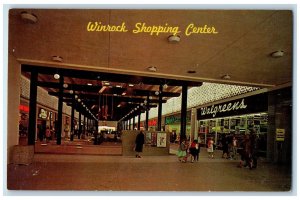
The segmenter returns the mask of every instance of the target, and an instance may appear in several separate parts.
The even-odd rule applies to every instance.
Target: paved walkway
[[[290,167],[284,166],[280,166],[260,161],[257,169],[237,168],[238,160],[228,160],[217,157],[214,159],[208,159],[206,152],[202,152],[198,163],[180,163],[175,155],[163,156],[149,156],[140,158],[120,156],[65,155],[43,154],[35,154],[34,163],[28,166],[22,165],[7,165],[8,175],[7,187],[11,190],[50,190],[69,191],[73,190],[88,191],[153,191],[151,192],[164,191],[170,192],[177,191],[200,192],[216,191],[217,192],[243,192],[247,191],[254,192],[283,192],[287,195],[291,188],[291,171]]]

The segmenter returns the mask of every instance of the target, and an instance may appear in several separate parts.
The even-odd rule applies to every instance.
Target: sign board
[[[278,129],[277,127],[276,132],[276,141],[280,141],[283,142],[285,138],[285,129]]]
[[[238,115],[253,113],[264,112],[268,110],[268,97],[267,93],[263,93],[261,94],[255,95],[238,99],[231,101],[226,102],[219,104],[212,104],[212,105],[200,108],[197,111],[197,116],[198,120],[209,119]]]

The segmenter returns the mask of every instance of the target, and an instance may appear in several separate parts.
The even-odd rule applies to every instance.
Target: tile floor
[[[29,165],[17,165],[11,164],[7,165],[7,184],[8,192],[14,192],[30,190],[55,191],[110,191],[149,191],[153,192],[162,191],[173,192],[177,191],[196,192],[205,193],[209,191],[216,192],[282,192],[289,195],[292,185],[291,167],[287,166],[280,166],[260,161],[257,169],[250,170],[247,168],[237,168],[238,161],[222,159],[218,154],[215,159],[208,159],[206,151],[201,151],[199,162],[191,163],[180,163],[175,155],[163,156],[145,156],[139,159],[134,157],[118,156],[78,155],[36,154],[35,154],[33,163]]]

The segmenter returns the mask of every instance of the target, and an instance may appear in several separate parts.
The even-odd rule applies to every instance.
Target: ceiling
[[[263,87],[275,87],[285,84],[291,84],[292,80],[293,30],[293,12],[286,10],[142,10],[108,9],[104,10],[94,9],[11,9],[9,13],[9,55],[13,55],[20,63],[32,68],[39,67],[51,67],[64,69],[81,70],[100,73],[105,73],[119,77],[120,83],[124,84],[123,88],[130,83],[120,79],[122,75],[135,77],[150,77],[154,80],[178,80],[194,83],[210,82]],[[132,33],[136,28],[137,23],[144,23],[148,27],[161,25],[165,28],[179,27],[180,43],[168,43],[168,37],[172,35],[171,31],[152,35],[148,32],[138,33]],[[97,22],[103,25],[125,25],[127,32],[87,31],[88,22]],[[216,34],[196,34],[186,35],[185,30],[191,24],[200,27],[206,26],[215,28]],[[26,23],[20,16],[23,11],[34,14],[37,18],[37,23]],[[66,79],[70,84],[85,85],[91,80],[80,77],[71,77]],[[161,83],[152,83],[139,89],[156,91]],[[272,58],[271,53],[278,50],[284,51],[284,57]],[[169,87],[168,92],[180,92],[180,87]],[[63,58],[62,62],[56,62],[52,60],[52,56],[59,56]],[[47,74],[40,77],[46,82],[52,81]],[[153,72],[147,69],[151,66],[156,67],[157,71]],[[118,79],[113,79],[114,84],[118,85]],[[223,75],[229,75],[230,79],[224,79]],[[195,73],[188,73],[188,71],[195,71]],[[49,92],[56,91],[52,88]],[[100,80],[92,80],[96,82]]]
[[[118,121],[121,119],[129,119],[154,107],[158,106],[160,102],[165,103],[169,98],[180,96],[181,89],[184,84],[188,87],[201,86],[202,82],[197,82],[150,77],[108,73],[106,72],[100,72],[49,67],[42,67],[22,64],[22,75],[23,75],[30,79],[32,72],[38,72],[37,85],[47,90],[49,95],[59,97],[60,87],[63,91],[61,96],[63,101],[67,103],[68,107],[74,105],[74,109],[90,118],[94,118],[100,120],[105,120]],[[60,82],[60,77],[63,77],[62,82]],[[55,78],[58,74],[60,76]]]

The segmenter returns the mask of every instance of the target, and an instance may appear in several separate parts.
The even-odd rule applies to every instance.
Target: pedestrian
[[[141,158],[141,157],[140,153],[141,154],[143,150],[144,140],[144,134],[141,130],[140,132],[136,137],[135,144],[136,158]]]
[[[258,139],[256,133],[253,131],[251,131],[250,134],[250,146],[251,158],[250,169],[258,167],[257,166],[258,153],[257,151],[258,147],[258,143],[257,141]]]
[[[222,158],[226,158],[227,159],[229,155],[227,154],[229,154],[228,149],[228,143],[227,136],[225,136],[225,133],[222,137],[222,147],[223,151]]]
[[[191,155],[191,162],[193,163],[196,159],[198,153],[198,149],[195,147],[199,144],[197,144],[197,140],[194,140],[191,144],[189,150],[189,151]]]
[[[47,125],[46,132],[46,142],[48,143],[51,139],[51,131],[49,127]]]
[[[186,162],[187,158],[187,149],[186,140],[185,138],[183,139],[182,140],[179,146],[177,154],[178,158],[179,161],[182,162]]]
[[[253,165],[252,161],[251,148],[251,143],[250,139],[249,134],[246,134],[244,137],[244,139],[242,145],[243,148],[241,154],[241,158],[239,166],[240,167],[244,166],[245,167],[249,166],[250,169],[252,169],[252,163]]]
[[[214,142],[212,138],[210,137],[208,140],[207,149],[208,155],[209,153],[209,158],[214,158]]]
[[[232,140],[232,145],[233,159],[236,160],[237,150],[237,138],[236,140],[235,135]]]

